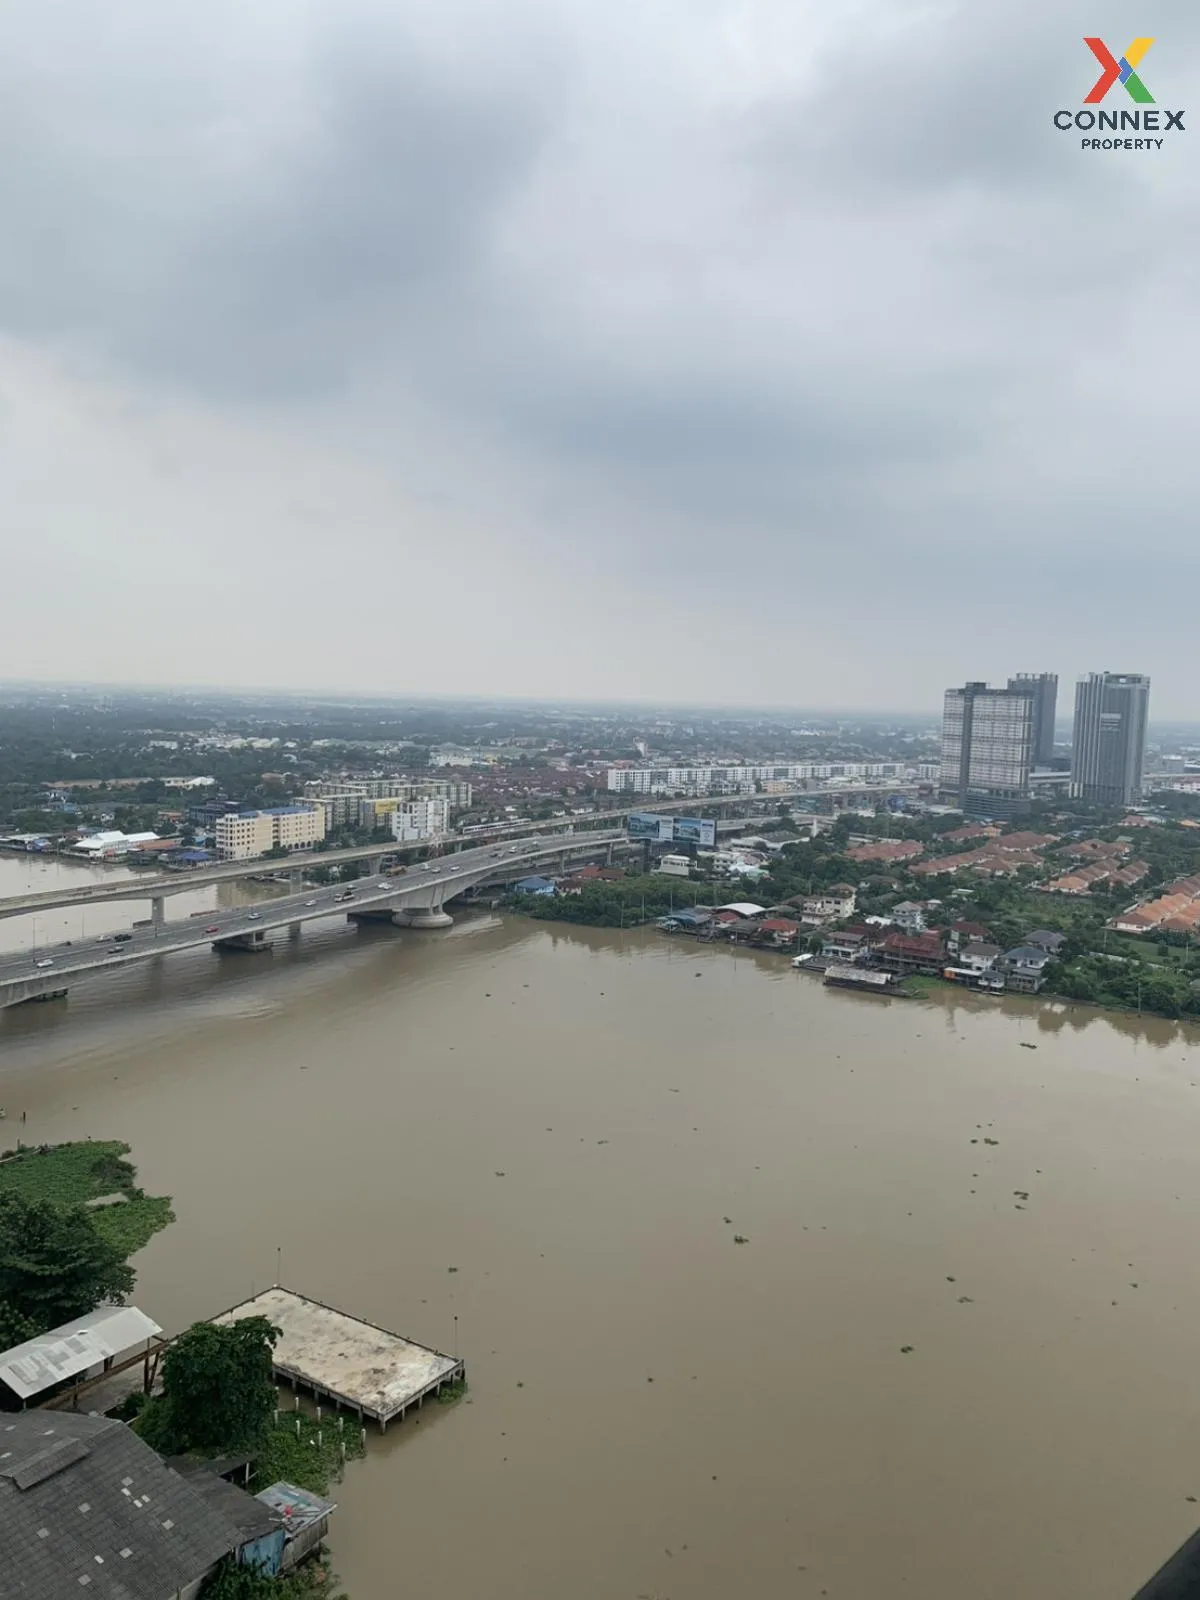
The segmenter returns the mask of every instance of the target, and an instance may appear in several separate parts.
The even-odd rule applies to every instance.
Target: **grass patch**
[[[319,1425],[311,1412],[301,1410],[291,1412],[280,1411],[279,1421],[270,1426],[263,1449],[257,1454],[257,1462],[250,1486],[251,1494],[282,1480],[321,1495],[341,1477],[343,1465],[342,1449],[344,1444],[346,1461],[366,1455],[357,1417],[342,1414],[343,1427],[339,1430],[337,1414],[325,1411]]]
[[[175,1220],[169,1198],[148,1196],[136,1185],[136,1171],[127,1158],[131,1147],[119,1141],[84,1141],[48,1147],[19,1148],[0,1163],[0,1193],[17,1193],[29,1201],[44,1200],[64,1209],[116,1194],[125,1196],[120,1203],[88,1209],[97,1232],[129,1256],[144,1247],[153,1235]]]
[[[444,1384],[436,1396],[439,1403],[446,1405],[453,1404],[460,1400],[467,1392],[468,1385],[465,1377]]]
[[[900,980],[898,987],[900,993],[915,997],[936,992],[940,993],[951,987],[962,987],[935,976],[920,974],[909,974]]]

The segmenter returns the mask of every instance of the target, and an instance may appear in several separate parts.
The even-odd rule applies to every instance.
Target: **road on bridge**
[[[0,1007],[68,986],[71,980],[179,951],[252,939],[295,924],[329,916],[435,907],[485,881],[513,881],[539,863],[601,852],[626,842],[622,832],[546,839],[535,838],[499,846],[485,846],[427,862],[399,875],[307,889],[252,904],[202,912],[189,918],[130,928],[125,936],[110,934],[0,957]]]

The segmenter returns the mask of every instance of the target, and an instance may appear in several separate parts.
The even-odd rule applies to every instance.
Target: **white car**
[[[304,905],[307,907],[314,907],[317,905],[317,901],[313,899],[304,901]]]
[[[35,962],[35,967],[38,969],[43,969],[51,967],[53,964],[53,958],[46,958]]]
[[[260,920],[260,914],[254,911],[247,912],[248,920]]]

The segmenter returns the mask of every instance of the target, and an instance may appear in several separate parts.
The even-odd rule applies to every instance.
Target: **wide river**
[[[375,1437],[336,1490],[333,1555],[352,1600],[731,1600],[1126,1600],[1200,1520],[1200,1061],[1195,1038],[1172,1024],[1028,1002],[892,1001],[828,991],[778,958],[697,947],[692,941],[475,916],[440,934],[322,924],[263,958],[182,955],[77,988],[68,1001],[0,1012],[0,1094],[13,1138],[123,1137],[150,1192],[171,1193],[179,1220],[138,1257],[137,1303],[170,1330],[231,1305],[281,1276],[293,1288],[467,1358],[470,1398]],[[0,861],[0,894],[101,870]],[[39,931],[39,945],[83,931],[58,912]],[[87,936],[144,912],[89,911]]]

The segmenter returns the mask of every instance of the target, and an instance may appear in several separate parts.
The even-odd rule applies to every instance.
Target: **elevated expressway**
[[[178,951],[205,947],[247,951],[269,948],[268,934],[285,928],[294,937],[304,922],[342,914],[353,920],[389,921],[404,926],[434,928],[450,924],[444,903],[479,885],[511,883],[541,867],[565,868],[631,848],[625,831],[608,830],[482,846],[418,865],[395,877],[359,879],[350,884],[305,888],[256,904],[203,912],[184,920],[155,919],[118,938],[111,934],[65,947],[0,956],[0,1008],[62,994],[73,980],[126,967]],[[326,865],[340,857],[363,860],[363,849],[344,852],[329,851],[310,859],[309,864]],[[187,873],[171,890],[196,888],[199,874]],[[128,897],[146,898],[147,884],[134,879]],[[395,846],[375,853],[395,854]],[[80,904],[59,898],[55,904]]]

